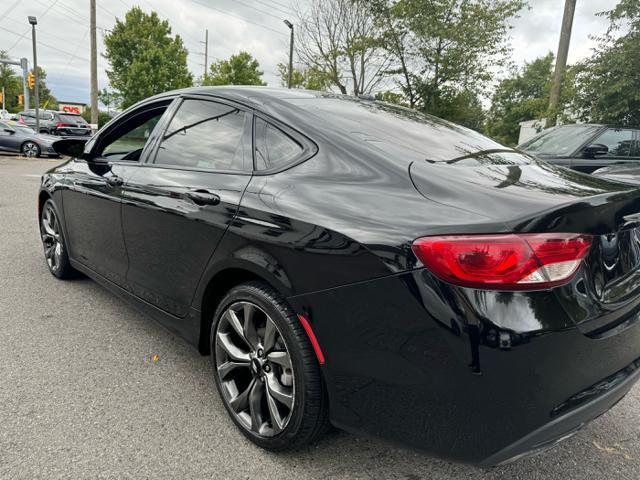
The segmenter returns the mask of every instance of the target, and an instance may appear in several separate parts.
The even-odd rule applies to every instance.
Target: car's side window
[[[251,152],[251,125],[252,115],[235,107],[213,101],[193,99],[185,99],[170,122],[164,134],[155,159],[155,164],[210,170],[251,171],[253,162]]]
[[[298,142],[278,128],[260,118],[256,118],[255,127],[256,171],[280,168],[294,162],[303,153],[303,148]]]
[[[124,122],[120,128],[116,131],[108,133],[102,144],[103,145],[101,155],[102,156],[111,160],[124,161],[138,161],[143,150],[153,131],[165,112],[167,105],[143,111]]]
[[[602,155],[598,155],[599,158],[614,157],[627,157],[631,156],[634,149],[633,131],[626,129],[617,129],[609,128],[591,143],[604,145],[608,148],[608,152]]]

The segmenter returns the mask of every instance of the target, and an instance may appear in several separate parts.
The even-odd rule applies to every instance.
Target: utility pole
[[[208,67],[208,29],[206,29],[205,32],[204,53],[204,68],[203,83],[207,81],[206,80],[208,73],[207,69]]]
[[[97,97],[98,97],[97,74],[97,52],[96,29],[96,0],[90,0],[90,66],[91,70],[90,75],[91,76],[90,85],[91,120],[91,124],[98,125],[98,102]]]
[[[289,57],[288,80],[288,88],[291,89],[292,87],[293,53],[294,45],[294,27],[292,23],[288,20],[284,20],[284,22],[290,30],[290,46]]]
[[[29,88],[27,83],[28,73],[28,62],[27,58],[20,58],[20,65],[22,70],[23,84],[23,111],[25,112],[29,109],[30,101],[30,95]]]
[[[37,20],[35,16],[28,16],[28,20],[32,27],[32,34],[33,56],[33,66],[35,81],[34,89],[35,105],[36,127],[36,133],[40,133],[39,97],[39,75],[37,63],[36,35],[35,27],[37,24]]]
[[[559,43],[552,86],[550,94],[549,110],[553,116],[552,123],[556,123],[557,111],[566,66],[571,35],[573,21],[576,4],[576,0],[565,0],[565,5]]]

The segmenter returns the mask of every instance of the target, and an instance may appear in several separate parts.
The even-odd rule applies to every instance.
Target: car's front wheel
[[[216,385],[230,416],[246,437],[256,444],[266,449],[279,450],[300,447],[314,440],[326,430],[328,410],[325,391],[318,362],[303,328],[283,297],[263,282],[250,282],[233,288],[221,301],[213,319],[210,341]]]
[[[35,142],[31,141],[27,141],[22,144],[21,150],[24,155],[29,158],[34,158],[39,157],[41,152],[39,146]]]
[[[48,267],[51,273],[55,276],[62,279],[71,278],[77,273],[70,264],[64,237],[61,226],[58,214],[53,201],[50,199],[43,204],[40,220],[40,229],[45,258]]]

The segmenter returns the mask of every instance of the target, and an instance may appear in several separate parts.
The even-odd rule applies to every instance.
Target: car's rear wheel
[[[39,157],[41,152],[39,147],[36,143],[31,141],[27,141],[22,144],[21,150],[24,155],[29,158],[34,158]]]
[[[317,360],[303,328],[284,298],[263,282],[250,282],[233,288],[222,300],[214,316],[210,340],[215,380],[224,404],[232,419],[248,439],[265,449],[280,450],[299,447],[316,439],[328,426],[326,394]]]
[[[55,276],[62,279],[71,278],[77,273],[70,264],[64,237],[60,223],[58,214],[53,201],[49,198],[42,207],[40,222],[40,228],[45,258],[50,272]]]

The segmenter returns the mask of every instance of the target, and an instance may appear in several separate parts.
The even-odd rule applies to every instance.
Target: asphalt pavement
[[[640,479],[640,387],[636,387],[617,406],[553,450],[504,467],[485,469],[451,463],[382,441],[333,431],[316,444],[295,453],[276,454],[265,452],[246,441],[231,422],[215,390],[208,358],[86,277],[71,281],[58,281],[47,271],[39,238],[36,215],[36,199],[40,174],[55,165],[56,161],[18,159],[0,156],[0,479],[102,478],[335,479],[630,479]]]

